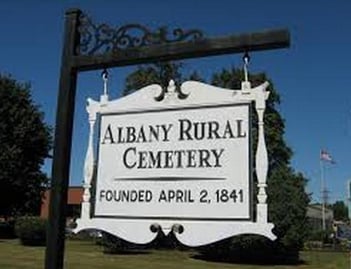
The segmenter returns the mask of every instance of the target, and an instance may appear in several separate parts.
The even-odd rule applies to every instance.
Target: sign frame
[[[252,102],[247,103],[240,103],[216,104],[212,105],[208,104],[200,106],[195,106],[180,107],[157,109],[149,109],[132,111],[116,112],[111,112],[99,113],[97,116],[97,122],[100,124],[102,116],[115,115],[137,114],[140,113],[161,113],[165,111],[190,110],[196,110],[216,108],[224,107],[228,107],[247,106],[248,108],[248,171],[249,177],[248,181],[249,205],[249,218],[226,218],[186,217],[164,216],[126,216],[128,215],[120,216],[112,216],[96,215],[95,213],[97,192],[97,188],[95,188],[95,193],[92,194],[93,199],[92,200],[91,218],[102,218],[125,219],[147,219],[160,220],[164,219],[169,220],[180,220],[209,221],[253,221],[254,218],[253,213],[253,166],[252,162],[253,158],[252,153]],[[96,161],[97,165],[96,169],[95,176],[98,174],[99,152],[100,145],[99,142],[96,148]],[[98,125],[99,133],[96,141],[100,141],[100,137],[101,133],[100,131],[101,125]],[[97,179],[93,179],[93,183],[97,184]]]
[[[99,102],[88,98],[87,109],[89,116],[90,129],[88,147],[85,163],[84,182],[84,191],[81,216],[77,221],[76,232],[86,229],[99,229],[108,232],[128,241],[139,244],[144,244],[150,242],[156,237],[159,230],[166,234],[173,232],[178,240],[182,243],[189,246],[200,246],[233,236],[243,234],[258,234],[274,240],[276,237],[272,232],[274,225],[268,222],[268,210],[266,202],[266,179],[268,168],[268,159],[264,136],[264,124],[263,119],[265,108],[265,102],[269,95],[266,88],[270,85],[266,82],[252,89],[249,82],[242,82],[242,89],[234,90],[221,88],[199,82],[191,81],[184,82],[181,86],[181,92],[187,92],[187,98],[181,100],[175,90],[174,82],[172,80],[168,87],[166,96],[160,101],[154,96],[163,91],[160,85],[149,85],[123,98],[109,101],[108,95],[102,95]],[[258,116],[258,137],[256,154],[255,158],[258,192],[257,196],[256,215],[246,220],[232,219],[215,219],[168,218],[163,217],[157,218],[148,217],[136,218],[126,217],[122,218],[108,217],[103,217],[94,214],[94,210],[91,204],[91,189],[93,178],[96,173],[95,159],[93,154],[94,150],[94,126],[100,115],[112,113],[141,113],[147,111],[159,112],[161,110],[180,110],[207,107],[237,106],[243,105],[248,107],[248,124],[252,129],[251,118],[251,111],[254,107]],[[249,154],[252,154],[251,147],[252,141],[250,132],[248,138]],[[248,175],[253,181],[252,168]],[[253,166],[250,162],[252,156],[249,156],[249,166]],[[253,192],[253,184],[249,192]],[[253,198],[251,195],[251,207]],[[249,212],[253,211],[249,206]],[[135,233],[136,229],[140,232]]]

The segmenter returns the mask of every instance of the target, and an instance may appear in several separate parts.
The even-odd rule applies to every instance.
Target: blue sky
[[[33,98],[45,114],[47,124],[54,125],[60,63],[63,38],[64,13],[67,8],[78,7],[91,16],[96,23],[106,23],[117,26],[133,23],[143,24],[154,30],[161,26],[167,26],[171,29],[179,27],[184,29],[199,28],[208,36],[216,36],[278,28],[289,28],[291,35],[291,45],[290,49],[251,53],[250,72],[266,72],[281,95],[282,102],[279,109],[285,119],[286,127],[286,140],[295,153],[291,164],[297,171],[301,171],[309,180],[307,190],[313,193],[313,201],[319,200],[320,178],[319,151],[324,148],[332,155],[337,164],[326,166],[325,175],[331,201],[346,199],[346,182],[351,176],[351,74],[351,57],[349,52],[351,45],[351,2],[347,0],[291,1],[219,1],[194,0],[162,1],[153,0],[145,1],[12,1],[4,0],[0,6],[0,72],[10,74],[18,80],[31,83]],[[71,168],[71,185],[79,185],[82,181],[82,170],[87,141],[87,116],[85,112],[85,101],[87,97],[98,99],[103,89],[99,71],[80,73],[78,83]],[[233,66],[238,67],[242,65],[241,55],[230,55],[185,61],[185,72],[196,69],[204,77],[208,77],[214,72]],[[118,97],[123,86],[125,76],[133,67],[112,69],[109,83],[110,97]],[[43,169],[50,175],[50,164],[49,160]]]

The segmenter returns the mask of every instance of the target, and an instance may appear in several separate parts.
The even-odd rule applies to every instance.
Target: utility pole
[[[348,214],[348,218],[351,219],[351,180],[350,178],[347,182],[347,198]]]
[[[320,163],[321,185],[321,194],[322,212],[322,230],[326,230],[326,207],[328,203],[329,197],[329,192],[326,187],[325,178],[325,168],[323,160],[321,158]]]

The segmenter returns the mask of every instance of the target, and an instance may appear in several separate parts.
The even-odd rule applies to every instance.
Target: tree
[[[249,75],[253,88],[267,80],[271,83],[267,89],[270,93],[265,113],[265,137],[267,146],[269,162],[269,169],[267,181],[268,185],[267,189],[269,209],[269,220],[275,224],[274,234],[279,238],[273,242],[256,236],[241,236],[225,241],[225,251],[222,252],[223,246],[219,247],[215,244],[204,251],[206,255],[215,255],[219,257],[252,261],[253,257],[260,262],[273,261],[277,262],[298,261],[298,252],[303,246],[303,242],[307,238],[309,230],[307,224],[306,213],[309,197],[305,192],[305,186],[307,181],[301,173],[296,173],[290,166],[290,160],[292,156],[292,151],[285,142],[284,137],[285,124],[276,107],[280,104],[280,98],[272,83],[264,73]],[[213,75],[212,84],[225,88],[240,89],[243,78],[242,70],[233,68],[231,69],[224,69],[219,73]],[[257,133],[257,116],[253,112],[253,133],[254,139],[253,150],[256,151]]]
[[[8,76],[4,75],[0,75],[0,98],[1,102],[0,111],[0,162],[1,164],[0,179],[1,186],[0,191],[0,216],[8,217],[23,214],[37,214],[41,203],[41,193],[47,182],[47,177],[40,169],[51,147],[51,130],[43,121],[43,114],[33,102],[30,92],[30,85],[20,83]]]
[[[334,220],[341,221],[347,221],[349,220],[348,213],[348,208],[343,201],[336,201],[335,203],[331,205],[331,207],[333,211],[334,216]]]
[[[166,88],[168,85],[170,79],[174,79],[176,81],[180,81],[182,78],[182,74],[180,73],[181,63],[159,62],[152,65],[143,65],[139,66],[137,70],[130,74],[126,79],[125,88],[122,94],[124,96],[129,94],[148,85],[153,84],[158,84]]]
[[[279,238],[273,242],[258,236],[241,236],[226,240],[201,248],[201,252],[208,257],[230,259],[249,259],[251,262],[254,256],[259,261],[276,260],[280,258],[286,262],[287,256],[296,261],[298,258],[298,252],[302,247],[308,232],[306,217],[306,212],[309,198],[305,191],[306,180],[302,174],[294,171],[290,166],[290,160],[292,156],[292,151],[286,144],[284,138],[285,123],[280,114],[277,107],[280,103],[280,98],[272,83],[265,74],[251,74],[250,78],[253,88],[267,80],[271,83],[268,89],[270,93],[265,114],[265,136],[267,145],[269,160],[268,187],[269,218],[271,222],[275,223],[276,227],[274,231]],[[220,72],[213,75],[211,84],[224,88],[235,89],[240,89],[243,78],[243,70],[232,68],[230,69],[224,69]],[[140,68],[128,77],[126,87],[127,89],[140,84],[136,83],[136,77],[144,78],[142,87],[152,83],[157,83],[161,80],[148,80],[152,74],[158,74],[162,73],[162,66],[158,65],[151,65],[146,67]],[[255,152],[257,137],[257,116],[253,113],[253,149]],[[173,65],[172,69],[174,74],[181,74],[177,78],[184,79],[177,65]],[[194,79],[204,81],[197,73],[193,73],[190,77]],[[137,87],[134,90],[141,88]]]

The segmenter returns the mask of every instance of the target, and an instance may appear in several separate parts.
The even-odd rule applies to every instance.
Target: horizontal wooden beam
[[[189,58],[195,58],[226,54],[232,54],[250,51],[270,50],[275,49],[286,48],[290,46],[290,38],[289,31],[285,29],[278,29],[244,34],[204,39],[195,41],[168,43],[135,48],[131,48],[98,55],[82,55],[74,56],[72,60],[72,68],[81,71],[86,71],[113,67],[140,64],[163,61],[177,60]]]

